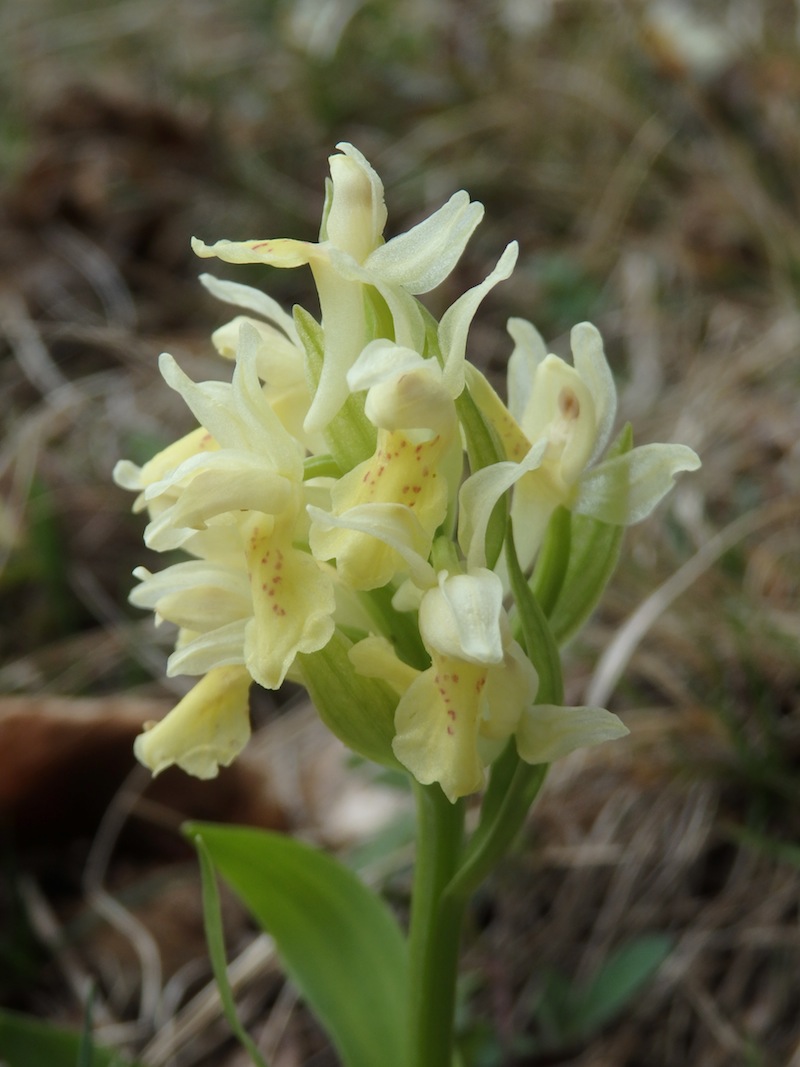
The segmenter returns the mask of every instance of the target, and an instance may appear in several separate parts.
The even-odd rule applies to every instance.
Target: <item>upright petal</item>
[[[590,464],[595,462],[605,449],[610,437],[616,413],[617,400],[616,389],[610,367],[605,356],[602,338],[598,330],[591,323],[583,322],[572,328],[571,335],[571,345],[575,369],[591,393],[596,423],[596,440],[594,449],[588,460]]]
[[[486,566],[486,551],[485,544],[488,525],[494,508],[505,492],[517,485],[514,495],[525,486],[534,472],[541,466],[546,449],[546,441],[538,441],[519,462],[504,461],[478,470],[465,481],[459,492],[458,540],[466,556],[468,570]]]
[[[509,358],[507,372],[508,408],[514,419],[519,423],[522,419],[529,400],[537,367],[545,359],[547,352],[543,339],[534,326],[529,322],[520,318],[512,318],[508,320],[507,329],[514,342],[514,348]]]
[[[511,242],[504,251],[492,272],[480,283],[462,295],[443,315],[439,328],[439,333],[444,369],[444,383],[451,396],[458,397],[464,388],[465,376],[464,366],[467,336],[472,320],[481,302],[493,287],[510,276],[517,261],[519,248],[516,242]]]
[[[343,142],[337,145],[342,154],[328,157],[332,182],[332,197],[325,224],[326,237],[328,242],[362,262],[382,243],[382,235],[387,216],[384,200],[384,192],[381,180],[362,154],[350,144]]]
[[[454,194],[446,204],[410,230],[391,239],[373,252],[365,263],[365,267],[390,285],[401,286],[409,292],[415,294],[425,293],[439,285],[452,271],[462,254],[469,239],[483,217],[484,209],[480,203],[470,201],[468,193],[461,191]]]

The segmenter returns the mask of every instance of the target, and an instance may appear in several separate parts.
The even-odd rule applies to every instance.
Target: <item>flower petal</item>
[[[551,705],[537,705],[525,710],[516,731],[516,742],[519,755],[526,762],[533,764],[552,762],[582,747],[589,747],[627,735],[629,731],[617,716],[600,707],[562,707]]]
[[[484,769],[478,750],[477,738],[486,668],[438,656],[435,665],[418,676],[400,699],[395,715],[396,735],[392,747],[396,756],[421,784],[439,783],[450,802],[481,789],[484,779]]]
[[[342,580],[356,589],[368,590],[384,586],[400,571],[408,571],[417,585],[427,587],[435,583],[435,573],[427,560],[432,538],[422,526],[414,513],[406,505],[395,503],[376,503],[358,505],[348,509],[340,516],[309,505],[307,511],[312,521],[309,537],[311,551],[316,558],[322,560],[336,559],[338,572]]]
[[[293,547],[291,525],[278,523],[273,528],[266,515],[250,517],[245,529],[245,551],[253,601],[253,619],[246,625],[244,653],[245,662],[253,678],[265,688],[277,689],[282,683],[297,654],[315,652],[323,647],[333,634],[335,601],[331,576],[306,552]]]
[[[307,264],[313,259],[324,254],[316,244],[290,239],[254,240],[238,242],[222,239],[209,246],[199,239],[193,237],[191,242],[193,251],[201,258],[218,258],[225,262],[236,264],[258,263],[285,268],[291,268]]]
[[[442,371],[436,359],[425,359],[413,350],[396,345],[389,341],[381,340],[369,343],[347,375],[350,390],[368,389],[364,413],[376,427],[393,431],[417,429],[428,429],[441,432],[454,439],[458,428],[454,403],[442,384]]]
[[[382,242],[382,235],[387,216],[384,200],[384,189],[381,180],[362,154],[350,144],[343,142],[337,145],[342,154],[328,157],[332,183],[332,197],[325,221],[326,240],[361,262]]]
[[[244,664],[244,644],[247,619],[241,618],[204,633],[196,634],[192,631],[179,631],[179,640],[174,651],[167,660],[167,677],[183,675],[201,675],[219,667]]]
[[[470,571],[486,565],[485,543],[487,527],[494,507],[505,492],[526,475],[540,466],[546,449],[546,441],[540,441],[532,447],[520,462],[503,461],[478,470],[465,481],[459,492],[459,514],[458,539],[467,558],[467,566]]]
[[[650,444],[635,448],[624,454],[605,461],[585,474],[581,480],[574,510],[611,524],[626,525],[640,521],[649,515],[672,487],[676,473],[695,470],[702,464],[693,449],[677,444]]]
[[[265,319],[273,322],[295,344],[299,343],[293,317],[283,309],[279,303],[267,294],[253,287],[229,280],[219,279],[212,275],[205,273],[199,276],[200,283],[218,300],[253,312]]]
[[[545,463],[554,485],[566,499],[596,450],[597,432],[597,421],[593,394],[576,369],[555,355],[549,354],[537,368],[529,402],[522,419],[521,428],[530,442],[547,439],[548,447]]]
[[[207,673],[162,721],[145,727],[145,732],[135,739],[134,750],[136,757],[156,775],[174,764],[196,777],[207,779],[218,775],[219,766],[228,766],[246,745],[250,735],[248,696],[251,680],[249,674],[241,667],[221,667]]]
[[[243,572],[201,560],[189,560],[172,565],[152,575],[144,568],[137,568],[134,574],[142,580],[131,592],[129,599],[136,607],[153,609],[159,617],[180,627],[199,632],[211,631],[230,621],[248,616],[252,610],[247,575]]]
[[[611,433],[616,413],[617,400],[615,383],[604,351],[602,338],[598,330],[591,323],[583,322],[573,327],[571,334],[571,345],[574,366],[592,396],[596,426],[596,443],[588,462],[593,463],[604,452]]]
[[[514,419],[519,423],[528,404],[536,370],[547,354],[545,343],[536,328],[529,322],[520,318],[510,318],[507,324],[508,331],[515,343],[514,348],[509,358],[507,372],[508,407]]]
[[[463,190],[454,194],[446,204],[410,230],[395,237],[373,251],[364,266],[390,285],[400,286],[414,294],[427,292],[439,285],[452,271],[484,214],[484,206],[477,202],[470,202],[469,195]]]
[[[517,261],[519,248],[516,242],[511,242],[505,249],[491,273],[480,283],[460,296],[443,315],[438,329],[444,368],[444,383],[452,397],[457,398],[464,388],[465,378],[464,364],[468,332],[473,318],[481,302],[493,287],[510,276]]]
[[[488,570],[480,569],[467,574],[448,575],[445,570],[438,575],[438,587],[430,590],[423,597],[419,611],[420,634],[426,647],[443,655],[478,664],[500,664],[504,658],[503,639],[500,621],[503,610],[503,588],[500,579]]]

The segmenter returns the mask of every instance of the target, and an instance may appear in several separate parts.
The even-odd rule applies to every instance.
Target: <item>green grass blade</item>
[[[200,862],[205,933],[212,967],[226,1018],[231,1030],[246,1050],[256,1067],[268,1067],[256,1046],[240,1022],[237,1012],[233,992],[228,981],[226,957],[219,896],[213,864],[202,837],[196,835],[195,842]]]
[[[675,940],[667,934],[652,934],[642,936],[614,951],[597,973],[588,988],[576,996],[573,1006],[573,1029],[583,1035],[591,1035],[609,1022],[635,997],[664,961],[672,949]]]

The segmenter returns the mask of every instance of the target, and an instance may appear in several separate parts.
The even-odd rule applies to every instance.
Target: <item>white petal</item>
[[[513,270],[518,256],[518,244],[512,241],[504,251],[492,272],[480,283],[462,295],[443,315],[439,328],[439,336],[444,364],[444,382],[451,396],[458,397],[464,388],[464,365],[467,337],[472,320],[482,300],[496,284],[509,277]]]
[[[452,271],[484,213],[483,205],[471,201],[465,190],[454,194],[445,205],[410,230],[393,238],[373,252],[365,263],[366,268],[382,278],[383,282],[400,286],[414,294],[427,292],[439,285]]]
[[[520,318],[512,318],[508,320],[507,329],[515,344],[508,362],[507,375],[508,408],[516,422],[520,423],[528,404],[537,366],[546,358],[547,351],[542,337],[531,323]]]
[[[428,562],[417,552],[417,546],[429,543],[430,539],[413,512],[402,504],[384,503],[356,505],[349,509],[341,516],[337,516],[310,505],[306,509],[313,524],[310,533],[310,545],[313,554],[323,560],[332,558],[337,554],[325,533],[334,529],[363,533],[375,538],[399,554],[416,584],[424,588],[432,586],[436,580],[435,572]]]
[[[467,564],[469,571],[486,565],[485,546],[486,531],[493,509],[503,494],[527,473],[539,467],[548,444],[544,441],[538,441],[528,452],[520,463],[505,461],[480,469],[465,481],[459,492],[459,509],[458,540],[467,558]]]
[[[277,267],[290,268],[307,264],[313,259],[325,254],[318,245],[290,239],[254,240],[238,242],[222,239],[209,246],[199,239],[193,237],[191,242],[193,251],[201,258],[219,258],[224,261],[236,264],[249,263],[262,263]]]
[[[383,232],[387,218],[387,213],[384,200],[384,186],[379,176],[361,152],[348,142],[338,142],[335,147],[347,157],[357,163],[370,184],[371,190],[372,217],[370,224],[370,229],[373,235],[373,245],[377,242]]]
[[[205,273],[200,275],[199,280],[214,297],[226,303],[251,311],[264,318],[273,322],[295,343],[299,342],[293,318],[271,297],[256,288],[232,281],[220,279]]]
[[[489,570],[479,569],[471,573],[449,576],[446,571],[439,574],[437,588],[428,591],[423,598],[419,610],[419,628],[425,646],[447,656],[477,664],[496,664],[502,662],[504,655],[501,625],[503,590],[501,580]]]
[[[581,480],[574,511],[617,525],[628,525],[646,518],[673,486],[675,475],[680,472],[696,470],[700,465],[700,460],[691,448],[677,444],[652,444],[638,447],[629,452],[605,461],[586,473]]]
[[[354,392],[371,388],[376,385],[395,379],[404,373],[418,368],[427,362],[416,350],[398,345],[387,339],[379,339],[367,344],[347,374],[347,382],[350,390]],[[433,362],[441,377],[441,372],[437,363]]]
[[[227,623],[215,629],[196,636],[182,644],[172,653],[167,662],[167,675],[171,677],[182,675],[201,675],[220,667],[244,664],[244,648],[247,619],[242,618]]]
[[[596,425],[596,443],[588,463],[593,463],[604,451],[609,439],[615,418],[617,400],[614,380],[604,352],[602,337],[599,332],[591,323],[583,322],[572,328],[571,335],[571,345],[574,366],[591,393],[594,405]]]
[[[627,735],[629,731],[617,716],[604,709],[596,707],[562,707],[551,705],[537,705],[525,711],[516,732],[517,749],[521,758],[531,764],[548,763],[563,757],[579,748],[592,746]]]

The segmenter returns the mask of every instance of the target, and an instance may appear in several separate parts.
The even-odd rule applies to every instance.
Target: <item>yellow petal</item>
[[[287,523],[273,523],[267,515],[253,517],[244,527],[245,549],[253,601],[253,619],[248,623],[245,635],[245,661],[254,679],[267,688],[275,689],[281,685],[297,654],[319,651],[329,641],[334,629],[335,599],[331,577],[310,554],[292,546],[292,526]]]
[[[477,791],[483,786],[484,770],[478,750],[478,729],[484,701],[483,692],[486,680],[486,668],[447,657],[436,657],[433,667],[419,675],[401,698],[395,716],[396,736],[392,746],[395,755],[421,784],[438,783],[450,801]]]
[[[398,657],[391,642],[385,637],[373,635],[352,646],[348,652],[348,657],[358,673],[366,677],[377,678],[386,681],[398,695],[403,695],[421,673],[403,661]]]
[[[428,441],[415,444],[403,432],[379,431],[378,446],[374,455],[350,471],[334,485],[332,492],[332,518],[346,524],[349,511],[366,517],[371,506],[377,504],[375,534],[331,524],[327,529],[318,520],[312,527],[310,544],[314,555],[321,559],[335,558],[342,579],[355,588],[372,589],[385,585],[398,570],[408,570],[407,564],[384,537],[387,509],[393,510],[395,539],[424,559],[428,557],[433,535],[447,513],[447,478],[439,475],[448,443],[438,436]]]
[[[248,742],[250,734],[248,695],[251,679],[245,668],[234,666],[217,668],[206,674],[163,720],[147,727],[134,743],[135,756],[156,775],[173,764],[196,777],[207,779],[218,775],[219,766],[228,766]]]

